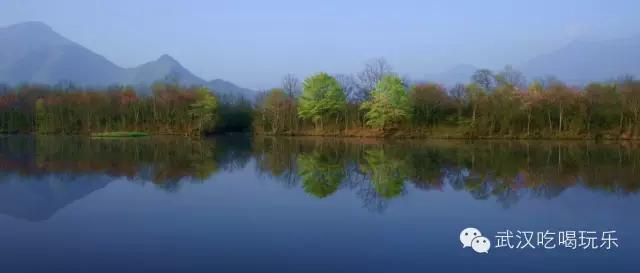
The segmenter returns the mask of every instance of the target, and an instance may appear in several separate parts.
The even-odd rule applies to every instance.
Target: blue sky
[[[0,26],[27,21],[42,21],[63,35],[106,57],[121,66],[130,67],[158,58],[162,53],[170,54],[198,76],[206,79],[223,78],[251,88],[264,88],[276,85],[284,74],[293,73],[303,77],[313,72],[350,73],[360,70],[366,60],[375,57],[385,57],[398,73],[420,79],[426,74],[441,71],[462,63],[491,68],[520,63],[532,57],[552,51],[576,39],[603,40],[640,34],[640,0],[577,0],[537,1],[497,0],[473,1],[469,0],[429,1],[390,0],[384,1],[336,1],[332,0],[314,1],[234,1],[70,0],[0,0]]]

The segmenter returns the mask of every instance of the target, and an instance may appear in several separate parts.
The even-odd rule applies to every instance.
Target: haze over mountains
[[[166,54],[161,56],[157,59],[132,68],[123,68],[113,63],[104,57],[58,34],[45,24],[37,22],[27,22],[0,28],[0,83],[6,83],[12,85],[27,83],[54,84],[65,81],[84,86],[101,87],[113,84],[148,85],[158,81],[168,81],[177,82],[184,85],[204,85],[217,92],[239,94],[250,96],[253,91],[248,89],[239,87],[232,83],[217,79],[208,82],[193,74],[172,57]]]
[[[591,81],[605,80],[612,79],[621,75],[628,74],[636,76],[640,76],[640,34],[629,38],[603,41],[585,41],[577,40],[556,51],[536,57],[521,65],[519,67],[525,74],[535,76],[554,75],[563,80],[570,83],[581,84]]]
[[[54,84],[65,81],[85,86],[99,87],[114,84],[127,84],[141,86],[147,86],[157,81],[171,81],[186,85],[203,85],[221,93],[241,94],[251,96],[253,91],[220,79],[206,81],[192,73],[171,56],[165,54],[154,60],[132,68],[122,68],[100,55],[60,35],[43,23],[35,22],[27,22],[0,28],[0,83],[15,85],[22,83],[35,83]],[[640,76],[640,35],[629,38],[596,42],[582,41],[575,41],[556,51],[536,57],[522,64],[515,64],[516,68],[524,72],[528,79],[552,75],[571,84],[585,84],[590,81],[608,80],[624,74]],[[426,75],[425,79],[447,85],[468,82],[471,75],[478,67],[471,65],[460,65],[441,73]]]
[[[514,64],[515,68],[523,72],[529,80],[552,75],[570,84],[582,85],[592,81],[601,81],[613,79],[622,75],[640,76],[640,35],[628,38],[603,41],[585,41],[577,40],[553,52],[535,57],[526,62],[519,64]],[[449,70],[440,73],[427,75],[425,79],[449,85],[468,82],[471,76],[479,67],[464,64],[456,66]]]

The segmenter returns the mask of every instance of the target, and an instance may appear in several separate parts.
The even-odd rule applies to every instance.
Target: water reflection
[[[115,179],[123,179],[135,183],[152,183],[159,189],[169,192],[179,192],[182,183],[207,183],[216,172],[245,172],[280,183],[286,188],[300,188],[312,198],[329,198],[340,190],[353,191],[367,209],[380,212],[389,206],[389,202],[412,191],[438,191],[448,189],[468,192],[475,200],[493,199],[507,208],[515,204],[524,197],[543,198],[555,198],[568,188],[579,187],[619,196],[636,193],[639,189],[640,151],[638,145],[631,143],[596,144],[591,142],[429,141],[410,141],[388,142],[377,140],[249,137],[240,135],[203,139],[169,137],[117,140],[70,137],[0,137],[0,213],[34,221],[48,219],[59,209],[105,186]]]
[[[446,186],[458,191],[464,190],[477,199],[489,199],[493,197],[505,207],[509,207],[523,197],[552,198],[561,194],[565,189],[580,186],[613,194],[624,195],[637,192],[640,186],[638,178],[640,163],[640,149],[633,143],[613,144],[599,144],[584,142],[524,142],[490,141],[467,142],[461,141],[414,141],[365,143],[361,140],[273,138],[259,138],[254,140],[253,150],[258,160],[258,171],[269,174],[286,185],[295,185],[301,178],[304,190],[315,196],[325,198],[342,187],[356,190],[368,207],[375,209],[385,208],[384,202],[402,195],[410,184],[418,190],[443,190]]]

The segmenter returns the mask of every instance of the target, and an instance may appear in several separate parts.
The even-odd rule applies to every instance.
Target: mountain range
[[[627,74],[636,76],[640,76],[640,34],[629,38],[600,41],[590,41],[576,40],[561,48],[551,53],[538,56],[517,67],[527,75],[534,77],[538,77],[548,75],[553,75],[566,82],[576,84],[584,84],[590,81],[596,81],[609,80]]]
[[[627,38],[601,41],[592,41],[576,40],[557,50],[549,53],[537,56],[523,63],[514,65],[515,68],[521,71],[530,79],[534,79],[551,75],[570,84],[583,85],[593,81],[603,81],[610,80],[622,75],[640,76],[640,35]],[[427,80],[444,84],[449,86],[459,83],[465,83],[469,81],[471,76],[479,67],[465,64],[456,66],[444,72],[426,75]]]
[[[253,91],[220,79],[206,81],[192,73],[172,57],[166,54],[161,56],[157,59],[132,68],[124,68],[117,65],[100,55],[64,37],[45,24],[38,22],[27,22],[0,28],[0,82],[12,85],[27,83],[54,84],[65,81],[84,86],[101,87],[113,84],[124,84],[140,86],[148,86],[157,81],[170,81],[189,86],[198,85],[206,86],[218,93],[238,94],[252,97]]]
[[[85,86],[99,87],[114,84],[126,84],[138,86],[148,86],[157,81],[166,81],[177,82],[183,85],[201,85],[223,94],[239,94],[251,98],[255,92],[221,79],[206,81],[192,73],[171,56],[165,54],[154,60],[132,68],[122,68],[100,55],[64,37],[45,24],[37,22],[27,22],[0,28],[0,83],[15,85],[23,83],[33,83],[54,84],[66,81]],[[589,41],[577,40],[555,51],[535,57],[523,63],[513,65],[530,79],[552,75],[571,84],[582,85],[592,81],[599,81],[612,79],[621,75],[629,75],[640,76],[640,35],[628,38],[602,41]],[[444,72],[426,75],[425,79],[450,86],[456,83],[466,83],[477,69],[476,66],[465,64],[456,66]]]

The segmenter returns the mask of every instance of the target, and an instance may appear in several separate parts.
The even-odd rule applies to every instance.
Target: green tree
[[[522,104],[521,95],[516,91],[516,87],[508,84],[506,85],[502,85],[496,88],[494,92],[489,96],[491,121],[490,122],[490,134],[496,131],[502,134],[508,133],[510,136],[513,132],[514,128],[517,128],[518,117],[522,108]]]
[[[484,91],[478,84],[472,83],[467,86],[465,90],[465,94],[466,100],[469,104],[471,108],[472,116],[472,121],[471,125],[475,129],[477,120],[478,110],[480,106],[486,98],[486,95]]]
[[[563,130],[566,130],[567,124],[567,109],[571,107],[576,101],[576,92],[562,83],[555,83],[550,85],[547,92],[548,98],[557,111],[558,119],[557,134],[560,135],[562,134]]]
[[[345,110],[346,104],[346,96],[337,80],[326,73],[319,73],[306,79],[303,84],[303,92],[299,99],[299,104],[298,115],[302,118],[307,119],[311,119],[315,125],[320,124],[320,128],[323,129],[323,120],[331,116],[335,116],[337,122],[341,113]]]
[[[636,135],[638,132],[638,124],[640,124],[640,81],[627,81],[621,85],[621,93],[623,100],[623,107],[630,117],[630,129],[632,135]]]
[[[403,82],[399,77],[392,75],[386,75],[378,83],[373,91],[371,100],[364,103],[360,106],[368,112],[365,115],[368,125],[377,128],[385,128],[390,125],[394,125],[405,121],[409,119],[411,115],[411,103]]]
[[[261,114],[262,124],[262,130],[265,131],[269,130],[272,134],[276,134],[287,126],[286,119],[289,109],[289,98],[283,89],[275,88],[266,93],[259,103],[258,110]]]
[[[36,130],[39,133],[46,133],[47,131],[47,116],[45,104],[43,98],[38,98],[35,104],[36,120],[35,118]]]
[[[538,81],[534,81],[527,88],[526,92],[522,93],[522,108],[526,113],[527,118],[526,127],[526,132],[527,136],[531,136],[531,129],[535,111],[540,112],[542,107],[540,106],[543,101],[543,92],[544,92],[542,84]]]
[[[621,116],[623,112],[622,102],[620,94],[616,89],[616,86],[612,84],[606,84],[592,83],[587,86],[584,91],[583,94],[586,101],[587,115],[587,130],[594,130],[598,131],[604,129],[611,129],[620,122],[619,126],[622,126]]]
[[[216,97],[206,88],[198,88],[196,91],[197,100],[189,106],[189,113],[196,122],[197,126],[196,131],[198,134],[202,134],[205,130],[213,127],[215,123],[216,113],[217,107],[218,105]]]

